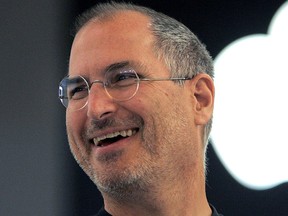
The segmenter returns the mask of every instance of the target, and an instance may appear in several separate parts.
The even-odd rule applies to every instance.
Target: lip
[[[98,155],[99,154],[108,153],[111,151],[119,150],[121,149],[130,142],[130,141],[139,132],[139,128],[130,128],[126,129],[122,129],[118,130],[115,129],[97,134],[97,136],[92,137],[88,140],[95,152],[96,151]]]
[[[122,130],[106,134],[93,138],[94,145],[101,147],[105,145],[109,145],[111,142],[111,144],[115,141],[120,139],[129,137],[135,134],[138,131],[135,129],[130,129],[126,130]]]
[[[131,141],[134,137],[135,136],[131,136],[124,139],[122,139],[109,145],[104,146],[100,147],[94,145],[94,146],[92,149],[93,154],[97,157],[100,157],[105,155],[106,157],[109,155],[113,157],[114,159],[114,156],[118,155],[117,152],[120,152],[127,148],[133,142]],[[110,158],[109,156],[108,158]]]

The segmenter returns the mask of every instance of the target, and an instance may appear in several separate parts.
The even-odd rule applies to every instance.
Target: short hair
[[[202,73],[207,73],[213,80],[214,74],[213,61],[204,44],[200,42],[196,35],[189,30],[185,25],[173,18],[149,8],[128,3],[121,3],[111,2],[109,3],[101,3],[96,5],[78,17],[75,24],[75,35],[85,25],[94,20],[103,20],[108,19],[114,16],[119,12],[124,11],[135,11],[147,16],[151,22],[150,30],[155,37],[154,46],[156,56],[160,59],[164,61],[170,71],[171,76],[176,77],[192,77],[197,74]],[[205,127],[204,144],[206,149],[207,144],[212,125],[212,117]]]

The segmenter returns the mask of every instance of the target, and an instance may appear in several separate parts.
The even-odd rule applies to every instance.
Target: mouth
[[[122,140],[132,136],[138,132],[138,129],[128,129],[126,130],[118,131],[110,133],[97,137],[96,137],[91,140],[92,144],[93,144],[97,147],[104,147],[112,144],[120,140]]]

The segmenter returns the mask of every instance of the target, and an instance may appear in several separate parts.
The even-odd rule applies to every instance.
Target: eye
[[[68,91],[68,98],[71,100],[78,100],[84,98],[88,95],[88,92],[89,88],[84,80],[80,78],[75,79],[71,80],[68,86],[67,93]]]
[[[76,87],[71,90],[69,94],[69,97],[73,99],[78,98],[79,98],[79,95],[83,94],[83,92],[87,91],[87,87],[83,86],[78,86],[80,87]]]
[[[106,77],[107,81],[106,85],[111,88],[123,87],[129,86],[137,83],[138,78],[136,73],[135,71],[130,69],[131,70],[121,70],[117,71],[109,72]]]

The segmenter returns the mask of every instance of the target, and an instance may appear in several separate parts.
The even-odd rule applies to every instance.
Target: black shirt
[[[107,213],[103,207],[97,214],[96,216],[113,216],[108,213],[108,211]],[[211,205],[210,206],[212,210],[212,216],[223,216],[223,215],[218,213],[216,209]]]

